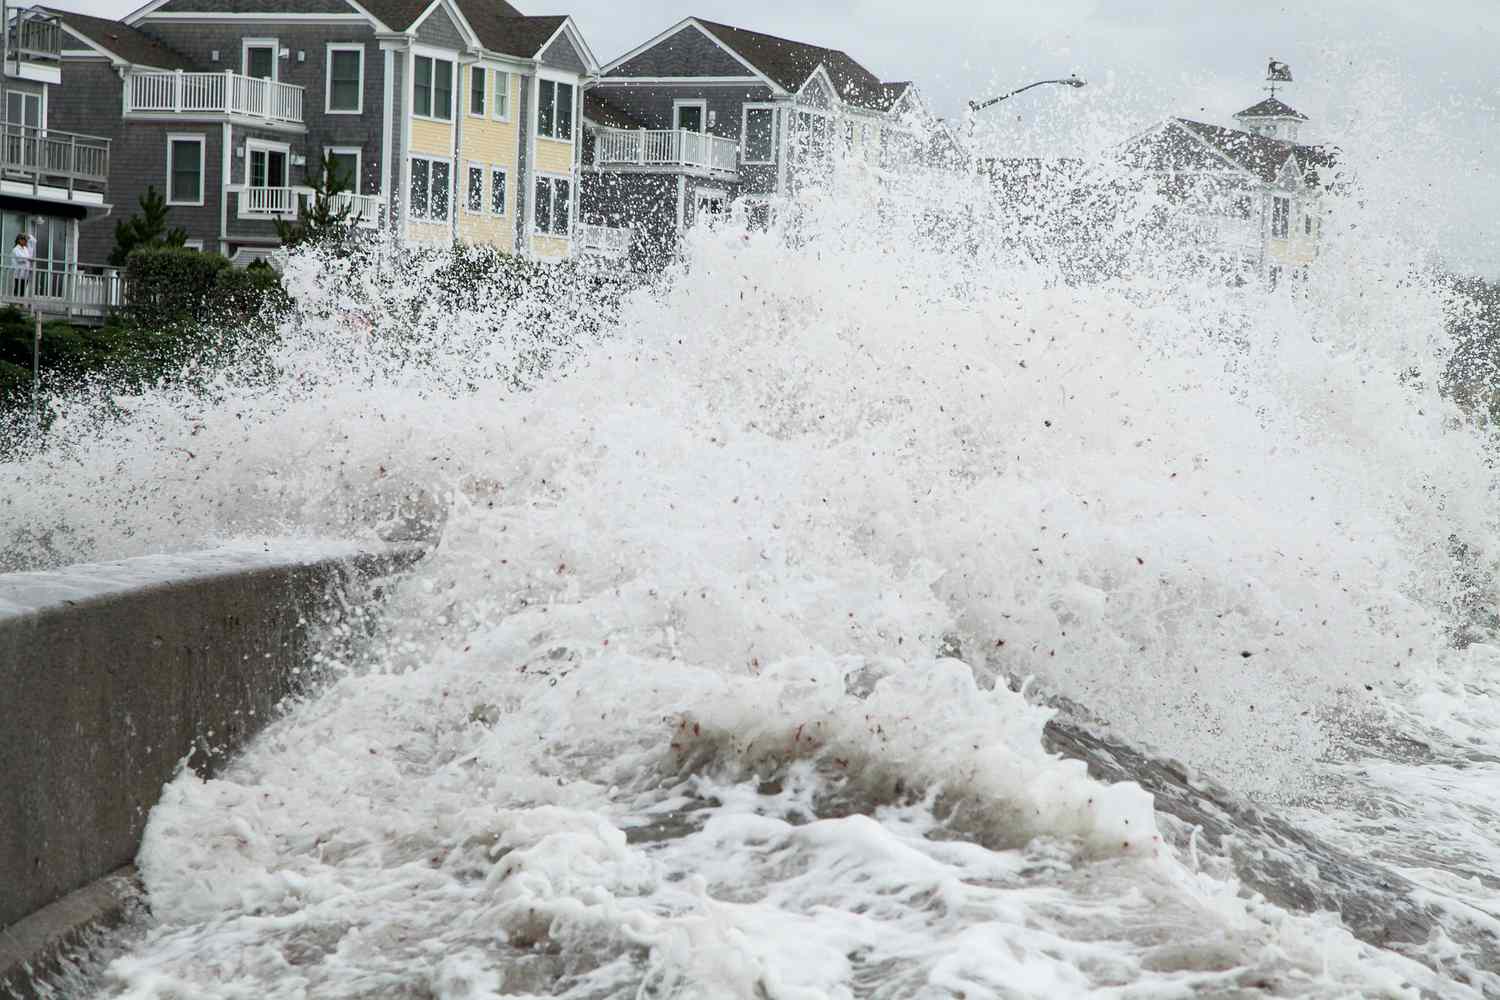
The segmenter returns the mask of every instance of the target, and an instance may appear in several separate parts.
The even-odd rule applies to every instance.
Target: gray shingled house
[[[62,52],[63,98],[56,103],[57,125],[108,135],[116,147],[110,182],[121,213],[128,213],[149,184],[166,193],[173,224],[185,227],[193,244],[246,262],[277,246],[275,219],[292,217],[309,194],[308,178],[331,153],[352,185],[343,201],[364,225],[383,225],[409,245],[445,245],[458,239],[551,258],[571,254],[578,196],[575,135],[583,80],[598,67],[569,17],[529,17],[500,0],[154,0],[119,22],[51,9],[69,39]],[[111,225],[85,226],[81,241],[92,255],[107,255],[114,239]]]
[[[0,302],[24,304],[29,308],[82,320],[97,320],[119,299],[119,282],[81,240],[81,232],[110,213],[111,143],[97,131],[85,135],[63,129],[67,117],[57,112],[66,99],[61,84],[64,35],[60,24],[44,10],[12,10],[6,11],[6,30],[0,37],[0,63],[3,67],[5,118],[0,127],[0,279]],[[18,263],[12,253],[20,235],[25,233],[32,257]]]
[[[1317,255],[1323,210],[1322,195],[1335,180],[1336,155],[1329,147],[1296,142],[1300,127],[1309,119],[1279,100],[1270,97],[1232,116],[1243,128],[1235,129],[1179,117],[1169,118],[1123,145],[1122,156],[1126,164],[1154,175],[1167,203],[1175,207],[1178,222],[1206,249],[1236,264],[1240,270],[1276,282],[1284,275],[1301,274]]]
[[[705,218],[722,213],[738,198],[755,214],[769,213],[777,198],[824,177],[837,149],[876,159],[912,142],[910,121],[923,110],[915,88],[910,83],[885,83],[845,52],[701,19],[689,17],[605,66],[586,92],[582,182],[584,221],[612,230],[631,229],[634,255],[641,260],[658,260],[674,252],[679,233]]]

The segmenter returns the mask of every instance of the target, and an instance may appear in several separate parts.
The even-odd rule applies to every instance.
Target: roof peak
[[[1244,118],[1281,118],[1302,121],[1308,121],[1307,117],[1276,97],[1272,96],[1236,113],[1233,117],[1237,119]]]

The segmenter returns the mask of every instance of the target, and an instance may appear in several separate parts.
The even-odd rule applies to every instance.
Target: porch
[[[0,266],[0,304],[13,306],[51,318],[59,318],[85,325],[101,325],[109,312],[125,305],[125,282],[122,270],[102,265],[71,264],[42,260],[34,262],[27,275],[22,276],[8,256]]]

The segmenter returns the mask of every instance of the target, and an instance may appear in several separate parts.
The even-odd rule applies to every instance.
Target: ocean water
[[[180,775],[152,814],[139,858],[151,914],[85,992],[118,998],[653,998],[1500,997],[1500,649],[1486,632],[1496,532],[1491,432],[1439,391],[1449,359],[1444,293],[1397,240],[1370,240],[1356,199],[1338,207],[1308,281],[1267,291],[1188,272],[1170,231],[1141,229],[1151,210],[1018,223],[963,185],[924,186],[852,166],[764,233],[734,223],[694,232],[675,271],[605,311],[561,283],[510,304],[481,288],[459,303],[432,292],[431,266],[384,256],[353,269],[307,256],[288,265],[305,310],[250,361],[121,400],[97,391],[59,404],[49,441],[7,463],[5,558],[29,566],[175,550],[264,535],[370,539],[426,532],[432,551],[390,590],[376,632],[213,781]],[[1127,263],[1105,280],[1073,281],[1083,245]]]

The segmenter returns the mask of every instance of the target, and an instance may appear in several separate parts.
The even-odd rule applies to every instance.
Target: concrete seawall
[[[407,566],[421,554],[415,549],[372,552],[349,545],[271,545],[80,566],[59,572],[0,574],[0,864],[0,995],[21,994],[15,964],[35,964],[38,954],[15,954],[21,942],[57,936],[34,925],[43,909],[95,881],[133,861],[148,813],[182,761],[205,774],[253,735],[306,680],[312,631],[359,603],[373,580]]]

